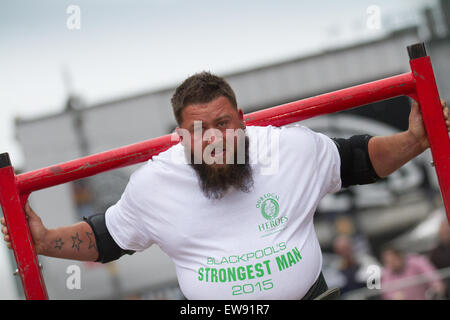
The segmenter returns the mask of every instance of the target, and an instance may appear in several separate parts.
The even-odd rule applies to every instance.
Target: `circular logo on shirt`
[[[263,201],[261,205],[261,212],[264,218],[268,220],[270,220],[274,219],[278,216],[279,212],[279,206],[278,202],[274,199],[272,198],[268,198]]]

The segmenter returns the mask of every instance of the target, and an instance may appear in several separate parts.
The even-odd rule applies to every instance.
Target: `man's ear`
[[[238,116],[240,121],[241,119],[241,122],[244,122],[244,111],[241,110],[243,109],[238,109]]]
[[[180,138],[180,142],[183,142],[183,134],[182,136],[180,127],[177,126],[175,129],[175,131],[179,137]]]
[[[243,123],[243,128],[245,128],[244,115],[243,110],[239,108],[238,111],[238,116],[239,120]]]
[[[243,110],[239,108],[237,111],[238,111],[238,116],[241,121],[243,121],[244,115]]]

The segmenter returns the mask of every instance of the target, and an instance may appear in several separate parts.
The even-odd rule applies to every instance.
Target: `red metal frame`
[[[443,114],[440,99],[433,72],[430,57],[426,56],[409,61],[416,84],[416,99],[420,104],[420,108],[432,155],[434,165],[438,178],[441,194],[446,212],[448,221],[450,222],[450,141]]]
[[[0,201],[5,219],[7,224],[13,250],[18,269],[24,290],[25,295],[27,299],[47,299],[48,297],[36,253],[23,209],[26,202],[26,196],[21,197],[17,187],[13,168],[11,165],[0,168]]]
[[[446,170],[450,164],[450,143],[430,60],[426,55],[423,43],[408,47],[410,54],[411,72],[333,92],[301,100],[249,114],[244,117],[246,124],[264,126],[269,125],[280,126],[317,116],[336,112],[403,95],[411,96],[419,102],[429,140],[447,215],[450,222],[450,170]],[[23,209],[29,194],[34,191],[90,176],[110,170],[142,162],[149,159],[179,142],[178,138],[171,135],[161,137],[78,159],[15,176],[9,160],[0,165],[0,201],[9,231],[15,257],[25,293],[27,299],[48,299],[47,293]]]

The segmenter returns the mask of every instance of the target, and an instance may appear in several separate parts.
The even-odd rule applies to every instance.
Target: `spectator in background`
[[[431,251],[430,258],[431,261],[437,269],[442,269],[450,267],[450,227],[447,220],[445,220],[441,223],[438,235],[438,243],[436,247]],[[446,298],[450,300],[450,277],[446,279]]]
[[[382,252],[382,256],[384,267],[381,278],[382,298],[386,300],[424,300],[439,297],[443,297],[445,293],[445,286],[437,273],[435,268],[427,258],[423,256],[413,254],[407,255],[393,247],[384,247]],[[427,278],[428,282],[414,283],[407,286],[403,286],[396,289],[397,285],[407,284],[408,280],[412,280],[421,274]]]
[[[340,258],[336,268],[342,276],[343,282],[340,287],[340,290],[342,295],[356,289],[367,287],[367,270],[370,265],[378,265],[377,261],[372,257],[370,255],[359,252],[360,253],[355,252],[353,245],[352,238],[347,235],[339,235],[335,240],[333,244],[334,251]]]
[[[372,251],[367,237],[363,231],[362,233],[358,226],[350,215],[342,215],[337,217],[335,221],[335,231],[337,236],[341,235],[346,236],[350,238],[353,251],[353,254],[364,256],[367,255],[372,255]]]

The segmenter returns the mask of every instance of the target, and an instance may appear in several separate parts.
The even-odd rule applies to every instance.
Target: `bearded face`
[[[244,192],[249,192],[253,184],[252,170],[249,161],[249,140],[245,133],[245,127],[242,110],[234,108],[226,97],[221,96],[207,103],[189,105],[182,112],[183,121],[181,127],[177,129],[179,134],[182,138],[186,158],[197,174],[201,189],[206,197],[212,199],[221,199],[231,187]]]
[[[245,140],[245,159],[244,163],[239,163],[238,160],[237,152],[234,152],[234,163],[231,163],[218,166],[211,164],[207,164],[204,162],[197,164],[191,162],[190,164],[197,174],[200,187],[205,196],[210,199],[219,199],[223,197],[228,190],[232,187],[243,192],[250,192],[253,182],[252,170],[250,165],[248,152],[249,148],[249,140],[246,135]],[[192,151],[191,154],[191,158],[193,161],[194,156]]]

